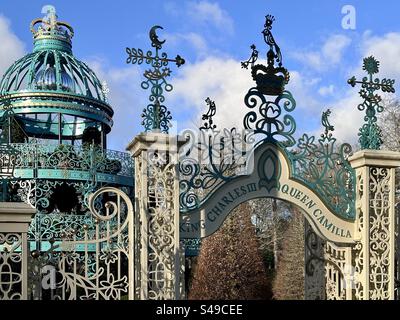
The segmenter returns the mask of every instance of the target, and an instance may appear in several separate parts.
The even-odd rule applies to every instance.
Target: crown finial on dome
[[[74,34],[73,28],[66,22],[58,21],[58,16],[57,16],[55,7],[51,5],[44,5],[41,12],[46,15],[42,18],[35,19],[31,22],[30,29],[34,37],[35,41],[44,39],[52,41],[51,40],[55,41],[59,40],[65,42],[70,45],[71,44],[71,40]],[[40,24],[35,30],[35,26],[40,23]]]

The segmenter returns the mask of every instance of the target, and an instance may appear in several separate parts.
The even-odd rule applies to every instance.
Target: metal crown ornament
[[[275,20],[274,16],[267,14],[263,32],[264,40],[269,47],[267,54],[267,66],[260,64],[254,65],[258,58],[259,53],[254,44],[250,47],[252,50],[251,56],[248,60],[241,63],[242,67],[247,69],[250,64],[251,66],[251,72],[253,80],[256,82],[258,90],[262,93],[268,95],[279,95],[284,91],[285,85],[289,82],[290,76],[288,70],[282,66],[282,58],[281,51],[274,38],[271,31],[272,29],[272,24]],[[275,61],[278,65],[276,68]]]

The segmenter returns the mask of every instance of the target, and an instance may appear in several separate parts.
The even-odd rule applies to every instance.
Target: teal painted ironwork
[[[271,143],[276,145],[286,154],[291,166],[292,178],[300,181],[317,193],[324,202],[337,216],[351,220],[355,219],[355,173],[346,158],[351,154],[350,144],[338,144],[332,133],[334,128],[329,121],[330,109],[322,113],[321,122],[325,132],[318,138],[304,134],[298,139],[294,137],[296,126],[295,120],[289,113],[295,109],[296,102],[290,92],[284,89],[289,80],[289,73],[282,66],[282,55],[271,34],[272,16],[267,15],[263,33],[269,48],[267,56],[269,66],[254,65],[260,55],[253,44],[251,57],[242,63],[243,68],[251,67],[256,86],[250,89],[244,99],[245,105],[252,110],[246,114],[243,121],[245,130],[241,132],[235,128],[218,131],[213,123],[211,128],[207,122],[197,134],[190,131],[185,132],[189,139],[189,143],[183,147],[179,165],[180,183],[180,211],[185,213],[200,207],[218,188],[222,188],[225,183],[243,175],[250,174],[246,170],[246,165],[252,152],[263,143]],[[266,153],[261,158],[257,168],[260,178],[259,186],[269,191],[279,186],[280,164],[275,155]],[[266,161],[275,167],[264,173]],[[210,109],[202,120],[208,120],[207,115],[216,113]],[[279,67],[273,66],[276,61]]]
[[[245,105],[252,110],[246,114],[243,121],[245,129],[252,130],[254,135],[263,136],[263,140],[271,142],[281,141],[286,146],[291,146],[295,144],[294,134],[296,127],[295,119],[290,115],[286,114],[281,118],[283,111],[290,113],[295,109],[296,103],[290,92],[284,89],[290,78],[289,72],[282,65],[282,56],[281,51],[272,34],[272,24],[276,19],[272,16],[267,14],[263,32],[264,40],[269,47],[267,54],[267,66],[260,64],[254,65],[260,55],[254,44],[251,46],[252,52],[250,58],[246,61],[242,62],[241,66],[246,69],[250,66],[253,79],[256,83],[256,87],[250,89],[244,99]],[[277,96],[271,100],[270,96]],[[279,64],[275,68],[275,63]]]
[[[14,123],[14,114],[11,105],[8,100],[5,100],[4,108],[4,112],[0,117],[0,181],[1,187],[0,191],[1,195],[1,201],[8,201],[8,181],[14,179],[16,162],[19,155],[18,151],[10,144],[12,128],[12,124]]]
[[[198,256],[201,248],[201,239],[182,239],[181,241],[183,242],[185,250],[185,256],[188,257]]]
[[[212,101],[208,96],[205,101],[208,106],[209,109],[208,110],[205,114],[202,115],[202,120],[205,121],[203,125],[203,126],[200,127],[200,130],[205,129],[203,130],[212,129],[216,129],[216,125],[214,124],[213,117],[215,116],[216,112],[216,106],[214,101]]]
[[[355,219],[355,171],[350,165],[347,159],[351,154],[352,149],[350,145],[346,143],[338,145],[332,133],[334,128],[329,121],[329,117],[332,111],[328,110],[322,113],[321,122],[325,130],[318,140],[315,137],[304,134],[299,138],[295,147],[286,152],[291,164],[293,177],[303,182],[311,189],[321,196],[327,206],[339,216],[348,219]]]
[[[245,168],[246,151],[252,148],[253,139],[246,139],[246,132],[242,132],[235,128],[219,130],[213,120],[216,113],[216,107],[215,102],[208,97],[205,101],[208,108],[207,112],[202,115],[202,119],[206,122],[200,127],[198,133],[191,130],[185,130],[182,134],[188,139],[189,143],[183,146],[180,152],[179,167],[179,176],[180,194],[179,199],[181,212],[186,212],[199,206],[203,203],[208,196],[212,195],[213,191],[225,183],[242,174]]]
[[[13,110],[25,133],[29,136],[55,138],[61,133],[64,139],[72,140],[80,136],[87,127],[96,126],[106,133],[111,131],[113,111],[107,100],[108,89],[105,83],[101,83],[94,72],[83,62],[75,58],[72,53],[72,38],[74,34],[72,27],[68,24],[58,20],[54,7],[48,5],[46,17],[33,20],[30,27],[34,40],[33,52],[16,61],[4,74],[0,84],[0,116],[3,111],[5,102],[10,102]],[[58,123],[54,116],[61,113],[62,123]]]
[[[262,33],[264,37],[264,41],[269,47],[267,54],[267,66],[260,64],[254,65],[260,55],[255,45],[251,45],[252,52],[250,57],[248,60],[241,63],[242,68],[247,69],[250,64],[253,79],[257,85],[257,90],[263,94],[270,95],[280,95],[284,90],[285,85],[289,82],[290,76],[289,72],[282,65],[282,56],[281,51],[274,38],[271,31],[272,29],[272,25],[275,20],[274,16],[270,15],[267,15]],[[275,68],[275,62],[279,64]]]
[[[169,129],[172,118],[171,113],[163,103],[165,101],[164,90],[168,92],[172,91],[173,86],[167,82],[166,78],[170,76],[172,71],[167,67],[170,62],[174,62],[179,67],[185,63],[185,61],[179,54],[173,59],[169,59],[165,52],[160,53],[159,51],[166,40],[160,41],[156,32],[157,29],[164,29],[159,26],[153,26],[150,31],[149,34],[152,45],[155,49],[155,54],[151,51],[147,51],[146,55],[141,49],[129,48],[127,46],[126,51],[128,55],[126,62],[139,65],[143,63],[150,64],[153,69],[146,70],[143,75],[147,79],[141,82],[141,87],[146,90],[150,88],[150,94],[149,99],[151,103],[143,110],[142,117],[143,119],[142,124],[144,127],[146,132],[156,130],[167,133]]]
[[[129,181],[128,185],[132,185],[133,171],[133,161],[131,157],[128,153],[110,150],[106,150],[92,145],[83,146],[40,144],[31,143],[21,144],[10,144],[18,153],[15,166],[16,172],[16,176],[22,178],[29,178],[30,173],[35,171],[35,174],[39,174],[40,178],[55,179],[68,179],[73,178],[74,172],[83,174],[80,176],[76,173],[75,180],[85,180],[88,174],[93,170],[98,174],[106,174],[113,175],[117,177],[125,177]],[[57,172],[61,172],[62,176],[58,176]],[[110,181],[103,182],[117,182],[116,180]]]
[[[361,84],[361,90],[359,91],[360,97],[365,100],[357,106],[358,110],[363,111],[365,110],[364,123],[362,127],[359,130],[358,136],[361,149],[380,149],[382,142],[382,135],[381,130],[377,123],[377,113],[382,112],[384,108],[381,103],[382,99],[376,92],[378,90],[382,90],[383,92],[394,93],[395,91],[394,86],[395,80],[385,78],[381,80],[378,78],[374,78],[374,74],[379,73],[379,64],[381,63],[372,56],[363,59],[363,69],[369,75],[360,81],[354,76],[347,81],[353,88],[357,84]]]
[[[15,170],[12,178],[9,174],[3,185],[7,194],[7,201],[25,202],[35,207],[37,212],[30,226],[28,236],[29,246],[36,259],[31,260],[30,267],[41,259],[45,260],[43,265],[50,263],[56,265],[62,255],[72,254],[59,246],[60,241],[72,237],[81,240],[85,229],[85,236],[90,238],[96,229],[106,234],[105,224],[91,216],[87,205],[89,194],[105,185],[118,187],[131,197],[133,196],[134,172],[133,160],[129,154],[106,149],[106,135],[111,131],[113,110],[108,103],[107,95],[109,91],[105,82],[100,82],[95,73],[83,62],[78,60],[72,53],[72,38],[75,31],[66,23],[58,20],[54,7],[45,5],[45,17],[33,20],[30,27],[34,40],[33,52],[16,61],[5,73],[0,83],[0,128],[1,168],[2,172],[8,170],[8,162],[3,159],[13,154],[3,147],[15,149],[14,162]],[[77,246],[74,254],[80,255],[77,259],[90,265],[97,260],[93,255],[96,250],[95,246]],[[39,286],[42,274],[34,272],[32,267],[30,277],[38,276]],[[109,201],[106,195],[102,203]]]

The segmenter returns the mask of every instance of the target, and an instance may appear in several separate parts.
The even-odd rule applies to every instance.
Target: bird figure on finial
[[[274,16],[270,15],[267,15],[266,17],[265,15],[266,21],[264,25],[264,31],[263,29],[262,33],[264,36],[264,41],[270,46],[270,50],[273,54],[274,52],[274,57],[280,66],[282,66],[282,57],[281,52],[279,47],[275,41],[271,31],[272,29],[272,25],[275,20]]]

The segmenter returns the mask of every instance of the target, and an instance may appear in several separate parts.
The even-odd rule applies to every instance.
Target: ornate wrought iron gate
[[[110,187],[103,187],[89,197],[89,206],[91,214],[86,223],[82,225],[75,225],[62,231],[61,241],[50,240],[51,246],[46,252],[35,251],[31,253],[28,270],[30,287],[29,294],[33,299],[66,299],[70,300],[81,299],[134,299],[134,214],[132,202],[125,193],[118,189]]]
[[[400,153],[378,150],[381,143],[380,130],[376,123],[376,113],[383,111],[376,90],[394,92],[392,79],[372,79],[380,64],[372,57],[365,58],[363,68],[369,75],[360,82],[354,77],[349,80],[350,85],[362,84],[361,96],[364,100],[357,109],[366,111],[365,122],[359,133],[362,150],[352,155],[349,144],[338,145],[332,134],[334,129],[329,120],[330,110],[324,111],[320,120],[325,130],[319,138],[305,134],[295,138],[296,123],[292,114],[297,102],[285,87],[291,77],[282,64],[282,53],[271,33],[274,17],[267,15],[262,33],[268,48],[266,65],[256,64],[259,52],[253,44],[250,59],[241,63],[244,69],[250,68],[255,84],[245,96],[244,102],[249,111],[243,120],[244,132],[233,129],[217,130],[212,118],[216,111],[215,103],[207,98],[209,109],[202,119],[206,121],[198,132],[187,131],[185,138],[168,134],[171,116],[164,104],[163,90],[169,91],[173,88],[165,79],[172,72],[166,66],[172,61],[179,67],[185,62],[178,54],[175,59],[168,59],[166,53],[159,53],[164,42],[159,40],[155,32],[160,26],[152,27],[150,34],[155,53],[128,48],[128,63],[150,63],[154,70],[146,71],[142,87],[147,90],[151,86],[150,103],[143,113],[145,132],[137,136],[128,147],[135,160],[135,170],[131,166],[130,156],[113,159],[103,148],[91,149],[91,158],[79,156],[78,148],[62,145],[62,122],[59,114],[59,144],[56,151],[43,149],[39,167],[38,157],[23,159],[17,165],[27,180],[9,182],[16,188],[21,200],[33,204],[30,198],[37,197],[37,190],[42,193],[35,205],[48,201],[49,181],[38,188],[34,179],[41,168],[47,170],[48,178],[55,173],[81,182],[61,182],[68,187],[74,184],[87,191],[99,181],[106,183],[120,183],[120,188],[102,187],[87,198],[88,213],[67,216],[60,213],[44,215],[37,226],[33,223],[33,229],[48,232],[42,226],[58,224],[63,226],[46,237],[46,248],[38,241],[39,245],[28,247],[28,226],[33,209],[13,204],[0,212],[0,299],[181,299],[184,294],[182,241],[189,239],[193,242],[209,235],[218,228],[233,208],[244,201],[260,197],[271,197],[285,200],[303,209],[307,222],[305,226],[305,286],[307,299],[393,299],[395,283],[395,240],[397,224],[395,217],[395,168],[400,166]],[[52,32],[69,43],[73,33],[58,29],[66,23],[57,23],[55,11],[49,10],[49,19],[42,21],[49,29],[39,29],[34,33],[38,40],[47,32]],[[101,126],[110,125],[111,112],[102,94],[99,106],[108,112]],[[9,148],[1,169],[7,169],[15,156]],[[123,189],[133,187],[134,171],[135,206]],[[16,66],[23,69],[27,66],[24,61]],[[100,86],[96,79],[95,86],[97,93]],[[22,152],[30,149],[20,145]],[[10,176],[8,169],[2,176]],[[11,147],[7,142],[2,149]],[[53,186],[62,183],[54,180]]]

